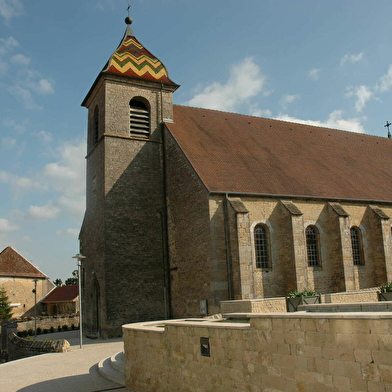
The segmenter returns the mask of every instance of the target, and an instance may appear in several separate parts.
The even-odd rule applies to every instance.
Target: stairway
[[[98,370],[101,376],[116,383],[120,385],[125,386],[124,370],[124,352],[121,351],[105,359],[101,360],[98,364]]]

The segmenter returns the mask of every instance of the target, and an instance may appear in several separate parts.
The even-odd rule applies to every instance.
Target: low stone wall
[[[221,301],[220,305],[222,314],[231,313],[261,313],[282,312],[286,311],[286,297],[278,297],[276,298],[271,298],[247,300]],[[343,303],[366,302],[374,302],[378,301],[378,295],[377,297],[378,288],[365,289],[367,290],[351,292],[347,292],[328,294],[321,294],[321,303]]]
[[[163,390],[174,392],[213,392],[268,391],[281,392],[316,391],[328,392],[351,391],[392,391],[392,314],[384,313],[332,314],[294,313],[276,313],[231,315],[239,322],[200,320],[186,320],[131,324],[123,326],[125,355],[125,369],[126,385],[129,390],[140,392]]]
[[[20,338],[13,333],[8,340],[8,356],[7,360],[10,361],[23,358],[42,354],[46,353],[65,352],[70,350],[70,345],[68,341],[64,339],[54,340],[41,341],[37,340],[29,340]]]
[[[37,317],[37,328],[40,328],[42,330],[47,329],[48,331],[52,327],[57,331],[59,327],[67,326],[67,329],[71,329],[73,324],[76,329],[79,325],[79,316],[74,315],[70,316],[62,317],[58,317],[52,316],[54,317],[44,316],[46,317],[41,316]],[[34,318],[26,320],[17,321],[18,325],[17,330],[22,331],[34,330]]]

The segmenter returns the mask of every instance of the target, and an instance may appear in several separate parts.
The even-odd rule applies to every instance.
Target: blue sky
[[[392,2],[384,0],[242,0],[132,0],[131,12],[134,22],[132,26],[137,38],[166,65],[172,80],[182,86],[174,95],[175,103],[326,126],[385,137],[387,133],[384,127],[386,120],[392,121],[391,91],[392,87]],[[52,279],[69,277],[77,265],[72,257],[78,251],[78,234],[84,213],[86,112],[80,105],[96,77],[120,41],[124,32],[127,0],[81,0],[56,1],[0,0],[0,249],[12,246]]]

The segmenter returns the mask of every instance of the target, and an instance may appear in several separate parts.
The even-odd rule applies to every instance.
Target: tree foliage
[[[5,290],[2,288],[0,288],[0,321],[7,320],[11,319],[12,315],[12,309],[8,300],[8,297]]]
[[[72,273],[72,277],[66,279],[65,281],[65,285],[74,285],[78,283],[78,270],[74,270]]]
[[[63,285],[62,279],[58,278],[54,280],[53,283],[58,287]]]

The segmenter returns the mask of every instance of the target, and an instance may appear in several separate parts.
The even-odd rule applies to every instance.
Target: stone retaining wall
[[[68,341],[64,339],[54,340],[41,341],[37,340],[29,340],[20,338],[13,333],[8,340],[7,357],[8,355],[7,361],[10,361],[23,358],[42,354],[46,353],[65,352],[70,350],[70,345]]]
[[[222,314],[231,313],[261,313],[282,312],[286,311],[286,297],[278,297],[276,298],[255,299],[249,300],[221,301],[220,305]],[[321,299],[321,303],[343,303],[366,302],[375,302],[379,300],[377,294],[378,288],[373,288],[360,291],[335,293],[331,294],[322,294]]]
[[[202,320],[165,321],[160,323],[145,323],[129,324],[124,326],[125,369],[126,385],[129,390],[144,392],[163,390],[174,392],[238,392],[242,391],[307,392],[392,391],[392,314],[384,313],[351,313],[325,314],[292,312],[288,313],[250,314],[237,315],[237,322]]]
[[[76,329],[79,325],[79,316],[73,315],[74,316],[60,317],[43,317],[41,316],[37,317],[37,328],[41,328],[41,330],[48,329],[48,330],[52,327],[57,330],[58,326],[63,327],[65,324],[69,330],[73,324]],[[20,331],[27,331],[33,329],[34,331],[34,318],[32,319],[20,321],[17,321],[18,325],[17,330]]]

